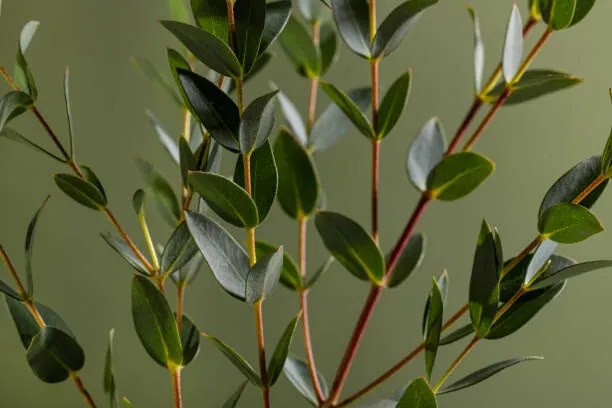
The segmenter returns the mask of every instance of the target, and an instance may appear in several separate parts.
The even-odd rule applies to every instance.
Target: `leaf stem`
[[[181,367],[174,367],[170,369],[170,372],[172,380],[172,384],[174,400],[174,408],[182,408],[183,404],[182,403],[182,390],[181,371]]]
[[[255,318],[257,334],[257,338],[259,362],[262,385],[263,402],[264,408],[270,408],[270,388],[268,379],[267,366],[264,331],[262,301],[258,301],[254,306]]]
[[[0,244],[0,255],[2,259],[17,285],[19,293],[23,299],[27,299],[28,295],[26,290],[12,262],[10,258],[3,247]]]
[[[75,372],[71,372],[70,375],[78,390],[83,397],[85,401],[87,406],[91,408],[96,408],[96,405],[91,395],[85,386],[82,380],[79,375]]]
[[[442,376],[438,383],[434,386],[432,390],[435,395],[438,391],[445,382],[452,374],[469,353],[480,340],[480,337],[474,337],[471,342],[470,342],[453,362],[445,372]]]

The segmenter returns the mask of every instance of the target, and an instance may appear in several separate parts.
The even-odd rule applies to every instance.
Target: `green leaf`
[[[238,353],[232,348],[217,338],[209,335],[204,335],[204,337],[210,341],[244,376],[255,386],[260,387],[263,385],[259,376],[251,365]]]
[[[146,351],[155,362],[164,367],[180,366],[183,361],[183,354],[180,337],[174,316],[164,296],[149,279],[139,276],[134,276],[132,283],[132,316],[137,334]]]
[[[531,291],[525,294],[513,305],[499,319],[492,327],[486,337],[488,339],[500,339],[516,332],[532,319],[544,306],[557,297],[559,293],[563,290],[565,283],[561,283],[551,287],[539,290]]]
[[[146,114],[157,135],[160,142],[175,164],[180,164],[179,148],[174,140],[168,133],[163,126],[157,117],[150,111],[146,111]]]
[[[291,16],[291,2],[284,0],[271,2],[266,4],[265,18],[265,22],[258,54],[260,59],[261,59],[285,29]],[[250,71],[253,72],[254,68]]]
[[[265,23],[266,5],[266,0],[237,0],[234,4],[235,26],[235,47],[237,56],[241,64],[244,73],[248,73],[251,69],[254,63],[257,58]]]
[[[236,408],[237,405],[247,384],[248,384],[248,381],[244,381],[238,388],[229,398],[223,405],[222,408]]]
[[[293,259],[287,252],[283,252],[282,272],[280,278],[280,283],[292,290],[298,290],[304,287],[304,284],[297,265]],[[263,241],[256,241],[256,253],[258,259],[272,255],[279,249],[279,246]]]
[[[179,333],[181,341],[183,356],[182,364],[185,366],[189,365],[198,355],[200,348],[200,339],[201,335],[199,330],[190,318],[186,315],[182,315],[181,326]]]
[[[369,8],[367,0],[333,0],[331,1],[334,18],[340,34],[347,45],[352,51],[361,56],[369,59],[371,55],[370,45]]]
[[[308,142],[309,149],[314,152],[322,151],[330,148],[342,138],[351,128],[352,121],[336,103],[331,102],[314,123]],[[358,88],[350,91],[347,94],[360,111],[365,111],[371,104],[371,88]]]
[[[62,158],[46,149],[36,143],[25,137],[13,129],[8,127],[4,127],[0,132],[0,138],[5,138],[12,141],[20,143],[27,146],[40,153],[42,153],[51,158],[61,163],[66,163],[66,159]]]
[[[320,69],[320,74],[321,76],[327,72],[337,59],[338,56],[337,51],[338,42],[336,33],[333,25],[329,23],[323,23],[320,28],[319,39],[319,51],[321,64]]]
[[[23,300],[20,294],[18,293],[11,287],[6,283],[4,281],[0,280],[0,292],[4,294],[9,297],[18,301],[22,301]]]
[[[449,345],[466,337],[474,333],[474,329],[472,324],[468,323],[452,332],[440,339],[439,344],[441,346]]]
[[[58,187],[67,195],[75,201],[89,208],[96,210],[101,211],[106,207],[107,203],[106,198],[96,185],[71,174],[56,174],[54,179]]]
[[[105,233],[100,235],[110,247],[118,254],[132,267],[138,272],[146,276],[149,276],[149,273],[147,269],[140,259],[137,257],[135,255],[131,248],[127,245],[123,239],[113,235],[109,233]]]
[[[79,371],[83,368],[85,361],[85,356],[83,350],[74,338],[69,334],[56,327],[47,326],[40,329],[40,331],[33,339],[27,350],[27,359],[30,366],[36,376],[43,381],[47,383],[58,383],[64,381],[69,377],[71,372],[75,372]]]
[[[434,394],[426,380],[421,377],[414,380],[407,388],[395,408],[437,408],[438,405]]]
[[[230,29],[229,26],[228,9],[226,0],[191,0],[191,9],[197,25],[202,29],[214,35],[221,40],[226,43],[228,42]]]
[[[411,145],[407,156],[406,167],[411,181],[418,190],[423,192],[427,190],[427,179],[432,171],[444,156],[446,149],[446,143],[443,128],[438,118],[434,117],[427,122],[422,128],[416,138]]]
[[[251,155],[251,190],[252,198],[257,208],[260,225],[265,220],[273,204],[276,197],[278,186],[278,170],[270,142],[266,141],[263,146],[254,151]],[[234,182],[244,189],[244,167],[243,156],[241,155],[237,158],[234,174]]]
[[[353,123],[361,133],[369,139],[375,139],[376,137],[375,132],[367,117],[346,93],[329,83],[321,82],[321,87],[330,98],[345,114]]]
[[[322,2],[319,0],[297,0],[297,7],[304,19],[311,23],[318,20],[321,14],[321,8]]]
[[[597,218],[586,208],[580,205],[570,204],[559,204],[550,208],[542,214],[538,222],[538,230],[543,236],[556,242],[568,244],[580,242],[599,232],[603,231],[603,227]]]
[[[483,88],[483,80],[485,60],[485,47],[482,38],[479,16],[473,7],[468,7],[468,11],[472,19],[474,30],[474,68],[475,88],[475,92],[477,95],[481,93]]]
[[[34,215],[29,224],[26,235],[25,242],[25,260],[26,282],[27,294],[30,299],[33,295],[34,289],[32,263],[33,250],[34,240],[38,219],[42,211],[46,205],[48,201],[50,196],[47,196],[39,208]]]
[[[436,279],[434,279],[432,289],[428,301],[428,309],[425,334],[425,350],[426,370],[427,378],[430,379],[432,373],[439,344],[442,329],[443,317],[444,303],[441,290]]]
[[[183,55],[177,51],[171,48],[167,48],[167,53],[168,63],[170,71],[177,88],[182,98],[178,98],[180,99],[179,105],[182,109],[185,105],[189,106],[189,99],[181,83],[178,73],[179,70],[184,70],[191,71],[191,65]],[[170,85],[173,89],[172,85]]]
[[[182,136],[179,140],[179,148],[180,162],[181,178],[183,183],[187,184],[187,178],[190,171],[197,171],[197,160],[188,143]]]
[[[601,158],[601,175],[605,176],[610,174],[610,169],[612,166],[612,128],[609,136]],[[610,92],[612,98],[612,89],[611,87]]]
[[[329,269],[334,262],[335,257],[331,256],[309,277],[308,276],[305,286],[307,289],[312,287]]]
[[[217,37],[213,34],[198,28],[183,23],[170,21],[161,21],[162,25],[182,42],[193,54],[196,57],[203,63],[220,74],[232,77],[240,77],[243,73],[239,60],[227,43]]]
[[[444,270],[443,272],[436,281],[441,297],[442,301],[442,306],[446,305],[446,300],[448,296],[449,284],[449,280],[448,271]],[[425,305],[422,322],[422,331],[423,337],[426,337],[429,317],[430,311],[430,304],[431,302],[428,296]]]
[[[359,279],[368,280],[375,284],[379,284],[383,281],[385,272],[385,264],[382,253],[373,239],[361,226],[350,219],[340,214],[327,211],[322,211],[316,214],[315,224],[325,246],[336,259],[351,273]]]
[[[580,162],[558,179],[548,191],[543,199],[539,209],[538,218],[541,218],[546,211],[557,204],[566,203],[570,203],[596,179],[600,175],[601,165],[601,156],[594,156],[590,158]],[[580,203],[583,207],[591,208],[601,195],[607,185],[607,181],[600,185],[584,199]]]
[[[498,362],[478,370],[447,386],[442,389],[438,392],[438,395],[454,392],[473,386],[481,382],[486,380],[504,370],[523,362],[544,359],[541,357],[530,356],[526,357],[514,358]]]
[[[319,180],[315,165],[311,157],[292,135],[285,130],[282,129],[274,145],[274,154],[278,168],[279,177],[278,194],[278,199],[283,209],[291,218],[296,219],[310,215],[316,208],[319,197]]]
[[[91,183],[97,187],[97,188],[103,196],[106,201],[108,199],[107,198],[105,190],[100,180],[93,170],[89,167],[81,164],[80,168],[82,173],[85,180]]]
[[[503,73],[506,84],[512,84],[518,72],[522,62],[523,50],[523,36],[522,32],[523,28],[521,15],[518,7],[514,3],[510,18],[507,27],[504,45],[503,58]]]
[[[269,297],[276,287],[279,281],[283,266],[283,247],[281,246],[272,254],[258,260],[250,269],[246,279],[245,292],[245,299],[247,303],[254,304],[263,301]]]
[[[431,197],[444,201],[453,201],[464,197],[476,189],[493,171],[495,166],[494,163],[485,157],[472,152],[464,152],[451,155],[444,158],[433,168],[427,180],[427,189]]]
[[[372,45],[372,58],[378,58],[385,57],[389,55],[398,48],[404,38],[411,28],[415,25],[417,20],[425,9],[437,3],[437,0],[409,0],[396,7],[382,23],[378,29]]]
[[[278,91],[274,91],[254,100],[245,110],[241,120],[239,132],[240,147],[242,154],[249,154],[262,146],[268,139],[274,126],[275,120],[275,104]]]
[[[160,271],[162,275],[167,276],[186,265],[194,257],[198,251],[198,249],[193,239],[185,222],[181,222],[176,228],[166,244],[160,260]]]
[[[477,243],[474,259],[470,283],[469,296],[469,306],[470,316],[475,332],[479,337],[483,337],[489,330],[497,313],[500,294],[500,285],[499,281],[501,272],[503,265],[503,257],[501,245],[497,231],[489,226],[487,222],[483,220]]]
[[[572,26],[578,23],[584,19],[588,14],[591,10],[595,3],[595,0],[576,0],[576,4],[574,14],[570,26]]]
[[[215,213],[228,223],[238,227],[251,228],[257,226],[259,221],[258,217],[257,208],[253,200],[245,190],[231,180],[223,176],[212,173],[198,172],[192,172],[189,176],[189,182],[193,189],[202,197]]]
[[[109,408],[114,408],[118,407],[118,401],[115,376],[113,366],[113,349],[114,329],[111,329],[109,333],[108,344],[105,359],[103,382],[103,388],[104,392],[107,396],[109,403]]]
[[[399,77],[391,86],[384,97],[380,106],[379,115],[378,129],[375,129],[378,139],[382,139],[391,132],[397,123],[406,105],[411,87],[411,71],[409,70]]]
[[[32,106],[34,102],[30,95],[20,91],[10,91],[0,99],[0,131],[4,131],[7,124],[13,119],[23,113]]]
[[[540,6],[543,18],[550,28],[554,30],[561,30],[569,27],[573,20],[577,2],[579,0],[540,0]]]
[[[300,113],[292,101],[283,93],[279,91],[278,96],[279,103],[284,117],[287,124],[290,128],[293,134],[302,146],[306,146],[308,142],[308,133],[306,127]]]
[[[318,77],[321,72],[321,64],[319,52],[314,43],[312,38],[301,23],[294,17],[290,17],[288,22],[280,37],[280,44],[289,60],[300,74],[309,77]]]
[[[184,90],[187,95],[193,111],[195,112],[202,123],[215,140],[228,149],[235,152],[239,151],[239,134],[240,114],[238,108],[231,98],[210,81],[192,72],[179,69],[178,74]]]
[[[191,260],[178,270],[171,274],[171,278],[176,286],[184,285],[188,285],[192,283],[195,279],[199,271],[204,259],[198,251]]]
[[[291,356],[286,359],[283,371],[286,377],[300,394],[309,401],[316,405],[318,404],[317,397],[312,382],[307,364],[303,361]],[[323,395],[326,399],[329,393],[326,381],[320,373],[317,373],[318,380],[323,392]]]
[[[301,313],[290,321],[278,342],[268,365],[268,382],[270,386],[275,384],[283,371],[283,370],[296,329],[301,316]]]
[[[388,284],[388,287],[392,288],[397,287],[407,279],[412,273],[412,272],[418,268],[424,257],[426,242],[425,238],[423,234],[413,234],[410,238],[395,267]]]
[[[598,270],[612,267],[612,260],[602,260],[600,261],[593,261],[576,264],[557,271],[552,272],[546,271],[528,288],[531,290],[535,290],[545,288],[562,282],[568,279]]]
[[[24,25],[20,35],[20,39],[18,44],[17,61],[14,73],[14,78],[19,88],[23,90],[34,100],[38,97],[38,92],[35,80],[31,71],[25,58],[25,53],[29,46],[31,41],[37,30],[40,23],[37,21],[30,21]]]
[[[247,275],[250,269],[249,260],[248,256],[244,250],[228,232],[212,220],[203,215],[190,212],[186,212],[186,221],[190,231],[195,241],[219,284],[230,294],[239,299],[244,300]]]
[[[153,193],[153,196],[164,219],[173,227],[177,224],[181,214],[181,207],[171,185],[161,174],[156,171],[151,164],[144,160],[138,158],[137,163],[143,175],[148,186]]]
[[[173,85],[155,66],[151,61],[145,58],[135,56],[131,58],[132,63],[149,79],[160,87],[179,107],[183,107],[183,100],[177,93]],[[171,52],[178,54],[175,50],[169,50],[169,54]]]

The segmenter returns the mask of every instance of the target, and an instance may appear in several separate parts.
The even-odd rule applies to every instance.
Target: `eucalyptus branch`
[[[465,358],[466,358],[469,353],[476,345],[480,341],[480,337],[474,337],[444,373],[439,381],[432,389],[433,393],[436,394],[441,387]]]

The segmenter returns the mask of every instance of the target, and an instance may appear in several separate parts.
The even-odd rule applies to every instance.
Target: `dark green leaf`
[[[181,176],[183,183],[187,184],[187,178],[190,171],[197,171],[197,160],[192,151],[188,143],[182,136],[179,140],[179,150],[180,160]]]
[[[444,271],[436,281],[441,297],[443,306],[445,305],[448,294],[449,284],[449,280],[448,271],[444,269]],[[430,310],[430,298],[428,297],[425,305],[422,322],[422,331],[423,337],[426,337]]]
[[[180,337],[174,316],[164,296],[149,279],[139,276],[134,276],[132,283],[132,316],[137,334],[146,351],[155,362],[164,367],[181,366],[183,359],[183,354]]]
[[[441,346],[449,345],[466,337],[474,333],[473,325],[470,323],[459,328],[440,339],[439,344]]]
[[[69,334],[56,327],[47,326],[42,328],[38,334],[34,337],[27,351],[27,360],[34,373],[38,378],[47,383],[56,383],[64,381],[69,377],[70,373],[80,371],[84,365],[85,361],[85,356],[83,350],[74,338]]]
[[[123,239],[115,236],[109,233],[105,233],[100,235],[110,247],[118,254],[131,266],[138,272],[149,277],[149,273],[147,269],[140,259],[135,255],[131,248],[127,245]]]
[[[285,53],[296,69],[299,73],[308,77],[318,77],[321,72],[321,65],[320,56],[312,38],[301,23],[295,17],[291,17],[288,22],[280,37],[280,43]]]
[[[407,388],[395,408],[437,408],[437,403],[436,398],[428,383],[424,378],[421,377],[414,380]]]
[[[22,299],[21,295],[19,294],[6,283],[5,282],[0,280],[0,292],[4,294],[9,297],[18,301],[21,301]]]
[[[100,180],[93,170],[89,167],[81,164],[80,168],[82,173],[85,180],[94,185],[95,185],[100,192],[103,196],[106,201],[107,199],[106,192]]]
[[[46,149],[36,143],[25,137],[13,129],[8,127],[4,127],[0,132],[0,138],[4,137],[5,138],[25,145],[40,153],[42,153],[51,158],[61,163],[66,163],[66,159],[62,158]]]
[[[475,385],[493,376],[506,369],[523,362],[544,359],[541,357],[535,357],[532,356],[528,357],[524,357],[508,359],[488,366],[476,371],[453,383],[445,387],[438,392],[438,394],[445,394],[461,390]]]
[[[343,39],[349,48],[357,54],[368,59],[371,55],[370,45],[369,8],[367,0],[332,0],[331,3],[336,25]]]
[[[204,337],[210,341],[244,376],[254,385],[258,387],[262,386],[261,379],[252,366],[239,354],[232,348],[217,338],[209,335],[204,335]]]
[[[316,405],[318,404],[317,397],[312,382],[307,364],[303,361],[291,356],[288,356],[285,362],[284,369],[284,373],[286,377],[300,394],[309,401]],[[328,389],[327,384],[323,376],[319,373],[317,373],[318,379],[323,392],[324,397],[327,398],[329,392]]]
[[[273,204],[276,197],[278,186],[278,172],[274,156],[270,142],[266,141],[263,146],[256,150],[251,155],[251,194],[257,208],[260,224],[265,220]],[[244,189],[244,164],[242,154],[237,159],[234,175],[234,182]]]
[[[109,403],[109,408],[114,408],[118,407],[118,399],[116,391],[116,383],[114,371],[113,366],[113,347],[114,329],[111,329],[109,333],[108,345],[105,357],[104,373],[103,380],[103,388],[104,392],[107,396]]]
[[[191,0],[191,9],[197,25],[202,29],[214,35],[223,41],[227,43],[229,39],[229,29],[228,8],[226,0]]]
[[[483,79],[485,60],[485,49],[480,27],[480,21],[478,15],[473,7],[468,7],[468,11],[472,19],[474,28],[474,53],[475,93],[479,95],[482,91],[483,85]]]
[[[248,73],[251,69],[254,63],[257,58],[265,23],[266,5],[266,0],[237,0],[234,4],[235,26],[235,46],[236,52],[244,73]]]
[[[259,259],[250,269],[246,279],[245,292],[245,299],[247,303],[254,304],[263,301],[270,296],[278,284],[283,267],[283,247],[281,246],[272,254]]]
[[[571,265],[565,268],[552,273],[547,271],[538,278],[535,283],[530,286],[530,290],[536,290],[557,284],[571,278],[602,269],[606,269],[612,267],[612,260],[602,260],[600,261],[593,261]]]
[[[561,30],[570,26],[574,18],[577,0],[541,0],[540,5],[543,19],[552,30]]]
[[[523,50],[523,36],[522,31],[523,29],[521,15],[516,3],[513,7],[511,15],[507,27],[504,45],[503,58],[503,73],[506,84],[512,84],[518,72],[522,62]]]
[[[177,224],[181,214],[181,207],[170,183],[159,173],[153,168],[151,164],[144,160],[138,158],[137,163],[143,175],[148,186],[153,193],[154,198],[162,215],[167,222],[174,227]]]
[[[178,74],[178,70],[184,70],[191,71],[191,65],[183,55],[177,51],[171,48],[167,48],[167,55],[169,68],[175,83],[182,97],[180,104],[181,108],[185,105],[189,106],[189,99],[182,86],[181,81]]]
[[[25,53],[29,46],[31,41],[37,30],[39,25],[39,21],[31,21],[26,23],[21,32],[18,47],[17,58],[17,63],[15,67],[14,78],[19,88],[23,90],[31,96],[35,100],[38,94],[37,86],[32,73],[25,58]]]
[[[298,290],[304,286],[297,264],[286,251],[283,255],[282,270],[280,278],[280,283],[292,290]],[[279,247],[270,243],[262,241],[256,241],[256,253],[258,259],[272,255],[279,249]]]
[[[378,139],[382,139],[391,132],[397,123],[406,105],[411,87],[411,71],[409,70],[397,79],[391,86],[384,97],[380,106],[379,115],[378,129],[375,129]]]
[[[278,168],[279,177],[278,194],[278,199],[284,211],[292,218],[297,219],[311,214],[316,208],[319,196],[319,180],[315,165],[311,157],[292,135],[285,130],[282,130],[275,143],[274,148],[274,155]]]
[[[476,334],[480,337],[484,336],[489,330],[497,312],[500,293],[500,286],[499,281],[503,263],[503,257],[501,245],[497,231],[493,229],[483,220],[474,257],[473,266],[470,283],[469,298],[469,308],[471,320]]]
[[[434,279],[432,289],[428,301],[428,306],[427,321],[425,333],[425,350],[426,370],[427,378],[430,379],[432,373],[439,344],[442,328],[444,303],[441,290],[436,279]]]
[[[319,50],[321,65],[320,67],[321,75],[325,74],[332,65],[333,65],[337,58],[337,48],[338,42],[336,33],[332,24],[328,23],[323,23],[320,28],[319,39]]]
[[[301,316],[301,314],[297,316],[289,323],[278,342],[268,365],[268,382],[270,386],[274,385],[283,371],[287,358],[294,334]]]
[[[274,126],[275,120],[275,106],[277,91],[274,91],[254,100],[245,110],[241,120],[239,132],[240,147],[242,154],[249,154],[262,146],[268,139]]]
[[[104,209],[107,204],[107,201],[104,195],[97,186],[76,176],[69,174],[56,174],[54,179],[58,187],[67,195],[75,201],[89,208],[100,211]]]
[[[545,238],[550,239],[556,242],[568,244],[580,242],[599,232],[603,231],[603,227],[597,218],[586,208],[580,205],[570,204],[559,204],[550,208],[544,212],[538,222],[538,230]]]
[[[595,0],[576,0],[576,5],[573,17],[570,26],[572,26],[578,23],[584,19],[588,14],[591,10],[595,3]]]
[[[168,21],[161,21],[162,25],[174,35],[203,63],[212,69],[223,75],[234,77],[238,77],[242,75],[242,69],[238,59],[228,44],[213,34],[198,28],[178,22]]]
[[[236,408],[237,405],[247,384],[248,384],[248,381],[244,381],[238,388],[229,398],[224,404],[221,408]]]
[[[0,99],[0,131],[3,131],[8,122],[23,113],[33,105],[33,100],[30,95],[20,91],[10,91]]]
[[[265,22],[258,54],[260,59],[265,53],[274,43],[284,30],[289,20],[291,13],[291,1],[282,0],[280,1],[276,1],[266,4]]]
[[[185,222],[181,222],[174,231],[164,248],[160,261],[160,272],[166,276],[186,265],[197,253],[198,249],[193,239]]]
[[[183,354],[183,365],[186,366],[194,360],[198,354],[200,349],[200,339],[201,335],[198,329],[189,317],[182,315],[182,321],[180,331],[180,336]]]
[[[403,3],[395,8],[382,23],[377,32],[372,47],[372,57],[379,58],[387,56],[397,49],[409,30],[413,27],[423,11],[427,8],[437,3],[437,0],[410,0]]]
[[[427,180],[427,190],[432,197],[443,201],[453,201],[464,197],[476,189],[493,171],[495,166],[494,163],[485,157],[472,152],[464,152],[451,155],[444,158],[433,168]]]
[[[423,234],[413,234],[410,238],[406,246],[399,259],[388,284],[388,287],[392,288],[398,286],[408,278],[419,266],[424,257],[426,240]]]
[[[417,189],[423,192],[427,190],[427,180],[431,172],[442,159],[446,150],[446,143],[443,128],[438,118],[434,117],[425,124],[412,144],[408,153],[406,167],[411,181]]]
[[[144,75],[156,84],[179,106],[183,107],[183,100],[177,93],[171,81],[168,80],[153,64],[150,60],[140,57],[132,57],[132,62]],[[171,52],[178,54],[175,50],[168,50]]]
[[[250,268],[248,256],[244,250],[228,232],[212,220],[203,215],[187,212],[186,217],[186,221],[190,231],[195,241],[219,284],[229,293],[233,296],[244,301],[246,282],[246,278]]]
[[[29,224],[26,235],[25,242],[25,260],[26,282],[27,294],[30,299],[33,295],[34,289],[32,263],[33,247],[36,230],[38,219],[41,213],[49,199],[48,195],[34,215]]]
[[[340,214],[327,211],[320,211],[316,216],[315,224],[325,246],[336,259],[350,272],[359,279],[367,280],[379,285],[383,280],[385,272],[385,263],[380,250],[372,238],[361,226],[350,219]]]
[[[375,139],[376,137],[374,130],[367,117],[346,93],[329,83],[321,82],[321,87],[330,98],[346,115],[363,135],[370,139]]]
[[[245,190],[231,180],[223,176],[212,173],[198,172],[192,172],[189,176],[189,182],[193,189],[202,197],[215,213],[227,222],[235,226],[249,228],[257,226],[259,221],[258,217],[257,208],[253,200]]]

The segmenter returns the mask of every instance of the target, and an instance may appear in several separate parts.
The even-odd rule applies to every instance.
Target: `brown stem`
[[[0,255],[2,259],[17,285],[19,293],[23,299],[28,298],[26,290],[18,274],[10,258],[3,247],[0,245]]]
[[[120,224],[110,209],[106,208],[103,211],[111,223],[115,228],[122,238],[132,251],[138,258],[143,264],[149,272],[153,275],[157,273],[156,269],[152,266],[148,260],[140,251],[132,240],[127,233]]]
[[[87,406],[91,408],[96,408],[96,405],[92,397],[89,392],[86,388],[82,380],[77,373],[71,372],[71,377],[81,395],[82,395],[85,401]]]
[[[515,257],[509,262],[505,265],[501,273],[501,278],[503,278],[515,268],[524,258],[528,256],[530,252],[536,248],[542,241],[542,237],[538,236],[533,240],[523,249],[519,255]]]
[[[182,403],[182,390],[181,371],[181,367],[175,367],[170,370],[172,380],[172,384],[174,400],[174,408],[182,408],[183,404]]]
[[[583,190],[572,202],[572,204],[579,204],[585,199],[596,189],[604,182],[607,180],[607,177],[603,175],[600,175]]]
[[[263,317],[262,302],[260,301],[254,305],[255,317],[257,336],[258,352],[260,371],[261,380],[263,384],[262,391],[264,408],[270,408],[270,389],[268,383],[267,363],[266,359],[265,344],[264,330]]]

